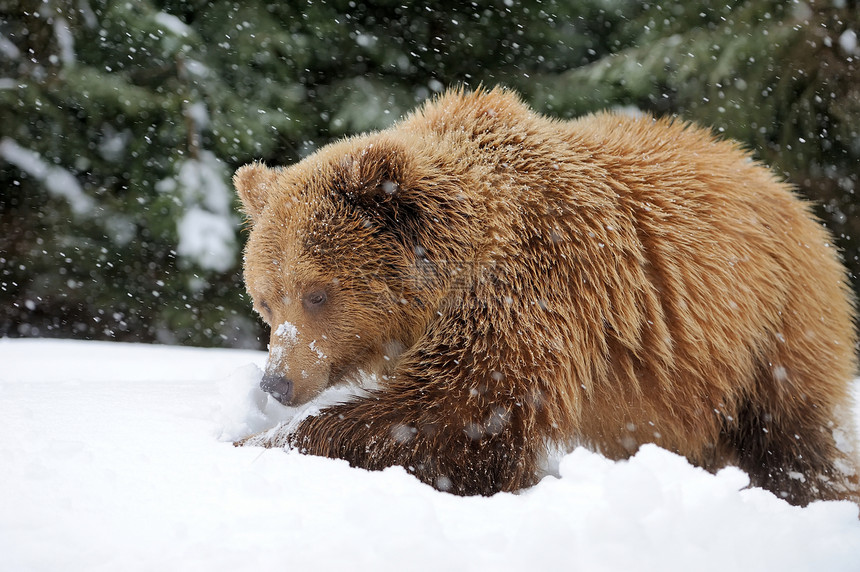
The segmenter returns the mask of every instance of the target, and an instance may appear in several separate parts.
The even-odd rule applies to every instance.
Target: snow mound
[[[296,407],[285,406],[259,388],[263,373],[257,365],[249,364],[238,368],[219,384],[219,398],[215,416],[219,440],[233,442],[265,431],[259,440],[249,440],[248,445],[260,444],[264,437],[279,433],[288,434],[306,417],[318,414],[320,410],[328,406],[347,401],[362,393],[361,387],[347,385],[328,388],[309,403]]]
[[[235,441],[252,434],[261,432],[291,418],[294,413],[260,389],[259,384],[262,377],[262,371],[256,364],[248,364],[238,368],[219,384],[219,397],[217,411],[215,418],[218,429],[218,439],[222,441]]]
[[[817,502],[805,508],[793,507],[768,492],[749,487],[745,473],[731,467],[713,475],[656,446],[645,446],[628,461],[614,462],[583,448],[557,458],[556,473],[521,493],[462,498],[440,492],[417,481],[399,466],[375,473],[349,467],[346,462],[257,447],[234,448],[229,441],[272,425],[295,423],[331,402],[352,398],[356,388],[335,389],[303,408],[285,408],[258,390],[265,353],[234,350],[205,350],[110,343],[0,339],[0,569],[14,571],[164,570],[251,571],[312,570],[548,570],[636,571],[816,570],[856,572],[860,561],[860,523],[857,506],[847,502]]]

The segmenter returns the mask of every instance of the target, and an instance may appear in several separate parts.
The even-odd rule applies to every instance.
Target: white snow
[[[4,35],[0,35],[0,54],[1,54],[10,60],[15,60],[19,59],[20,55],[20,51],[14,43]]]
[[[309,344],[309,349],[314,352],[317,356],[319,360],[323,360],[327,359],[327,355],[315,344],[317,344],[317,340],[312,340]]]
[[[65,19],[55,14],[53,21],[54,34],[60,51],[60,61],[67,66],[73,66],[76,61],[76,56],[74,46],[74,39],[68,23]]]
[[[75,215],[82,218],[90,219],[101,225],[117,245],[123,246],[135,238],[135,227],[127,216],[115,212],[105,217],[103,210],[92,197],[87,194],[75,176],[66,169],[49,163],[39,153],[23,147],[10,138],[5,137],[0,140],[0,157],[42,183],[50,195],[65,200]],[[0,89],[4,88],[4,80],[0,79]]]
[[[164,12],[159,12],[155,14],[154,19],[159,25],[164,27],[168,31],[173,34],[180,37],[188,37],[192,32],[191,28],[185,24],[182,20],[175,16]]]
[[[237,246],[235,234],[236,219],[231,208],[232,194],[225,181],[229,180],[224,164],[210,151],[201,150],[198,159],[188,159],[180,163],[176,177],[162,180],[156,186],[157,191],[176,194],[185,211],[177,222],[178,244],[176,250],[179,256],[190,260],[202,268],[222,272],[229,270],[236,262]]]
[[[628,462],[613,462],[581,448],[559,460],[557,474],[518,494],[460,498],[424,486],[399,467],[375,473],[348,467],[347,463],[277,450],[232,446],[229,440],[312,411],[312,406],[299,412],[280,406],[256,388],[266,356],[261,352],[198,349],[94,342],[0,339],[0,569],[13,571],[170,570],[244,571],[321,570],[657,570],[661,571],[792,570],[857,571],[860,560],[860,523],[857,506],[846,502],[815,503],[801,510],[760,489],[744,489],[748,478],[737,469],[727,469],[714,476],[655,446],[646,446]]]
[[[0,157],[13,164],[37,180],[41,181],[50,194],[65,199],[74,213],[78,215],[86,215],[96,209],[95,201],[84,192],[80,184],[73,174],[65,169],[48,163],[39,153],[23,147],[11,138],[3,137],[0,141]]]
[[[209,114],[205,103],[201,101],[197,101],[190,104],[186,107],[185,111],[190,117],[195,127],[199,130],[205,129],[209,126],[210,120]]]
[[[122,131],[118,131],[107,123],[103,128],[102,136],[98,144],[98,150],[100,155],[105,159],[112,162],[120,162],[125,156],[128,144],[133,138],[131,130],[125,129]]]
[[[857,34],[853,29],[848,29],[841,34],[838,41],[840,46],[844,52],[850,56],[857,55],[860,51],[858,48],[858,39]]]
[[[272,428],[294,417],[295,413],[292,409],[282,405],[270,397],[258,387],[261,376],[259,367],[252,362],[233,371],[231,375],[218,384],[219,398],[216,419],[219,430],[218,439],[224,441],[234,441]]]
[[[284,338],[283,343],[289,345],[295,344],[298,338],[298,328],[293,324],[289,322],[284,322],[276,328],[275,333],[276,336]]]
[[[213,213],[195,205],[190,207],[184,214],[177,223],[177,230],[180,238],[176,250],[178,255],[192,259],[202,268],[225,272],[234,264],[236,251],[234,229],[229,219],[221,215]]]

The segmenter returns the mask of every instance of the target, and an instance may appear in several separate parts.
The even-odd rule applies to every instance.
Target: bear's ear
[[[233,182],[242,203],[243,211],[253,221],[257,219],[267,203],[270,190],[277,175],[277,171],[269,168],[259,162],[255,162],[240,167],[233,176]]]
[[[336,169],[334,187],[348,202],[360,208],[380,222],[387,223],[403,223],[419,214],[420,204],[420,170],[414,159],[403,145],[391,141],[377,140],[371,144],[344,157]]]

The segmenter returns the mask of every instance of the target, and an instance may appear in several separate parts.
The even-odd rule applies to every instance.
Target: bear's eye
[[[327,295],[325,291],[321,290],[320,291],[316,291],[306,294],[304,298],[304,304],[307,308],[312,310],[320,308],[327,300]]]
[[[271,313],[271,309],[267,302],[265,301],[260,301],[259,304],[260,308],[262,309],[265,314],[270,315]]]

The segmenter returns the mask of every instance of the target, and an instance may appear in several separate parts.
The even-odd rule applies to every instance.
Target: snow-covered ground
[[[255,389],[265,353],[87,342],[0,339],[0,571],[187,570],[215,571],[360,570],[768,570],[860,571],[860,523],[857,506],[846,502],[815,503],[804,509],[794,507],[759,489],[745,489],[746,475],[731,468],[713,476],[654,446],[645,447],[628,462],[612,462],[580,448],[560,460],[557,474],[518,494],[462,498],[432,490],[397,468],[375,473],[351,468],[344,462],[256,448],[233,448],[228,439],[273,423],[290,413]]]

